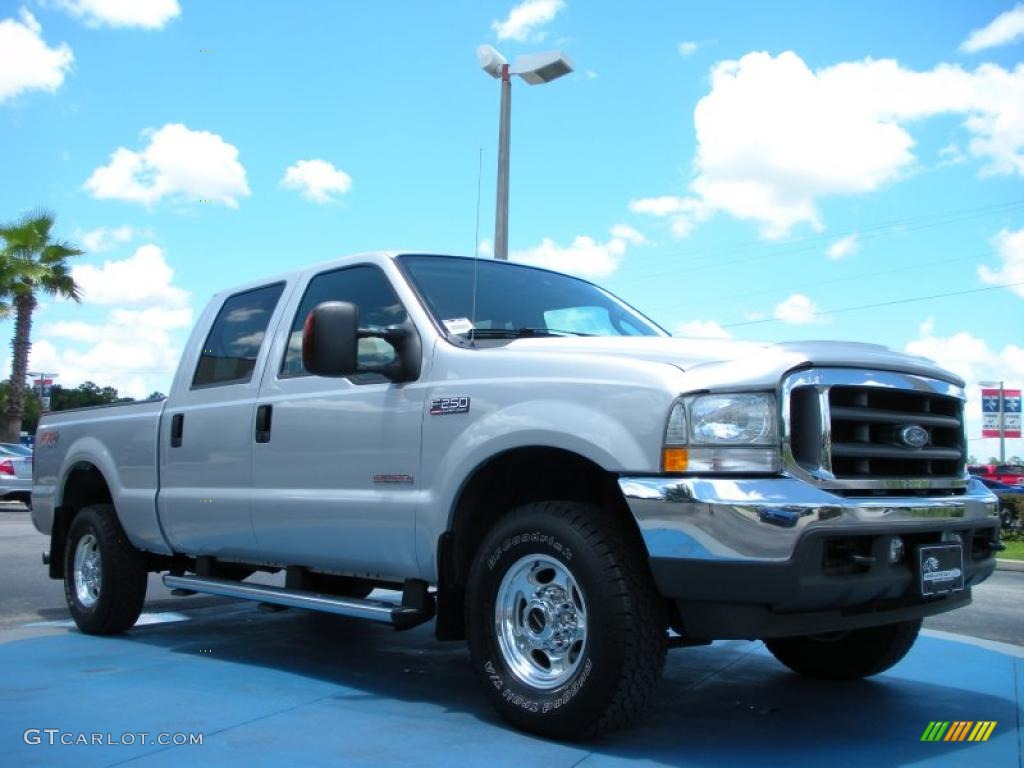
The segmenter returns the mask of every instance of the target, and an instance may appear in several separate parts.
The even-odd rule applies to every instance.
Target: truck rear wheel
[[[64,551],[64,588],[67,604],[74,620],[81,631],[88,634],[114,634],[125,630],[134,625],[142,610],[147,586],[147,573],[144,556],[128,540],[111,505],[93,505],[82,508],[71,522]]]
[[[921,619],[881,626],[834,633],[764,640],[765,644],[774,657],[795,672],[812,678],[843,680],[862,678],[881,673],[898,663],[910,650],[917,638],[921,625]]]
[[[466,602],[466,625],[472,659],[499,714],[517,726],[550,738],[579,738],[592,736],[629,723],[647,704],[663,669],[666,652],[666,615],[635,535],[603,508],[578,502],[552,501],[525,505],[503,518],[485,538],[471,567]]]

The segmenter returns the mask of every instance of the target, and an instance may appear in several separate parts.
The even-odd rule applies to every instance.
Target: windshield
[[[468,337],[493,338],[575,335],[598,336],[663,336],[667,334],[655,324],[609,293],[586,281],[541,269],[503,262],[446,256],[415,256],[400,256],[398,260],[405,269],[428,309],[450,334]],[[477,265],[475,320],[473,301],[474,261]]]

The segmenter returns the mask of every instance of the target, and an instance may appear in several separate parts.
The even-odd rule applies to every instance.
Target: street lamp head
[[[502,68],[508,63],[504,56],[493,47],[485,44],[477,47],[477,55],[481,68],[490,75],[495,78],[500,78],[502,74]]]
[[[1002,387],[1002,381],[995,381],[987,380],[985,381],[979,381],[978,384],[985,387],[994,387],[998,388]]]
[[[518,56],[510,72],[519,76],[527,83],[533,85],[547,83],[573,71],[572,64],[568,57],[558,51],[548,51],[550,52],[535,53]]]

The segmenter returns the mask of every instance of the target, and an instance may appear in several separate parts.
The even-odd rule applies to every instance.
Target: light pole
[[[50,380],[52,385],[52,378],[56,378],[59,374],[55,373],[37,372],[28,371],[26,374],[31,377],[38,377],[39,386],[38,396],[40,397],[41,405],[43,411],[49,411],[50,401],[50,397],[47,393],[46,385],[45,381]]]
[[[557,51],[520,55],[511,69],[505,57],[490,45],[480,45],[476,51],[481,68],[493,77],[501,80],[501,95],[499,125],[499,136],[494,248],[494,259],[507,261],[508,257],[509,148],[510,144],[511,75],[516,75],[531,85],[547,83],[573,71],[571,61],[563,54]]]
[[[1005,464],[1005,410],[1004,387],[1004,382],[1001,380],[997,382],[993,381],[980,381],[979,385],[987,387],[998,387],[999,391],[999,429],[1000,451],[1000,464]]]

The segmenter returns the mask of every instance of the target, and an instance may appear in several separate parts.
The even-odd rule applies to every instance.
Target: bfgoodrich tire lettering
[[[921,620],[910,621],[838,633],[766,640],[765,644],[775,657],[792,670],[808,677],[839,680],[856,679],[878,674],[892,667],[906,655],[916,640],[921,626]]]
[[[146,593],[147,573],[143,554],[130,544],[111,505],[91,505],[78,511],[69,529],[64,554],[64,587],[67,604],[74,620],[81,631],[90,634],[114,634],[132,627],[141,613]]]
[[[503,717],[523,729],[554,738],[586,738],[629,723],[646,706],[663,668],[666,650],[666,618],[663,603],[657,594],[635,533],[604,509],[583,503],[550,501],[526,505],[509,514],[485,537],[471,569],[466,600],[468,638],[473,662],[484,680],[491,702]],[[523,653],[510,652],[509,635],[502,636],[502,618],[510,615],[507,605],[509,577],[521,576],[520,623],[535,645],[523,644]],[[549,629],[557,624],[560,635],[551,640]],[[540,641],[551,642],[539,651],[531,651]],[[550,602],[545,590],[559,592]]]

